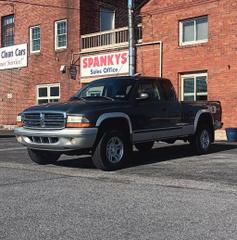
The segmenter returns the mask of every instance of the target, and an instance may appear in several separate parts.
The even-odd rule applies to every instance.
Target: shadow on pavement
[[[137,166],[142,165],[146,165],[160,162],[176,160],[180,158],[185,158],[195,156],[195,154],[191,148],[189,144],[177,145],[164,145],[162,144],[148,152],[144,153],[138,152],[139,151],[134,151],[131,157],[131,159],[125,167],[128,168]],[[93,169],[95,168],[92,162],[91,157],[88,156],[84,157],[73,157],[69,159],[65,160],[61,160],[56,163],[57,166],[76,168]],[[215,143],[217,144],[213,144],[210,153],[207,155],[230,150],[237,149],[237,144],[219,143]]]

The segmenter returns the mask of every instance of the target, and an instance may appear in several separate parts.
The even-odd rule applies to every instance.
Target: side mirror
[[[150,98],[150,95],[147,93],[145,92],[141,92],[143,93],[140,93],[138,98],[135,98],[137,99],[135,100],[142,101],[146,100]]]

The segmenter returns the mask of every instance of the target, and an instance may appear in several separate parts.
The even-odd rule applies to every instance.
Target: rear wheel
[[[131,150],[131,145],[128,137],[124,132],[116,130],[107,130],[102,136],[99,140],[97,145],[96,145],[92,156],[92,160],[95,166],[100,169],[108,171],[113,170],[119,169],[124,165],[128,158],[130,154]]]
[[[199,125],[196,132],[194,136],[190,141],[190,142],[192,146],[196,152],[196,153],[202,155],[200,154],[205,154],[209,152],[211,145],[212,139],[211,134],[212,134],[210,126],[209,126],[205,124],[201,124],[203,125]]]
[[[152,142],[148,142],[135,144],[135,146],[137,149],[138,150],[142,152],[146,152],[151,150],[154,144],[153,140]]]
[[[28,149],[28,153],[32,161],[38,164],[42,165],[47,164],[51,164],[56,162],[59,158],[61,154],[57,152],[49,151],[38,150]]]

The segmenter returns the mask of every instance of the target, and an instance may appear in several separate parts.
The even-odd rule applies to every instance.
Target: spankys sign
[[[0,49],[0,70],[4,70],[18,68],[26,67],[27,65],[27,44],[20,44],[22,45],[17,45],[1,48]]]
[[[128,61],[128,51],[117,51],[119,52],[114,52],[102,54],[92,55],[82,56],[81,59],[81,77],[91,77],[107,75],[112,75],[127,74],[129,66]]]

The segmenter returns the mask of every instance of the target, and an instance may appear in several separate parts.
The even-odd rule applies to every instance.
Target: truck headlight
[[[23,123],[21,115],[19,114],[16,119],[16,124],[18,127],[22,127],[23,125]]]
[[[81,115],[68,115],[67,118],[67,122],[66,127],[71,128],[85,128],[92,127],[93,125],[87,118]]]

